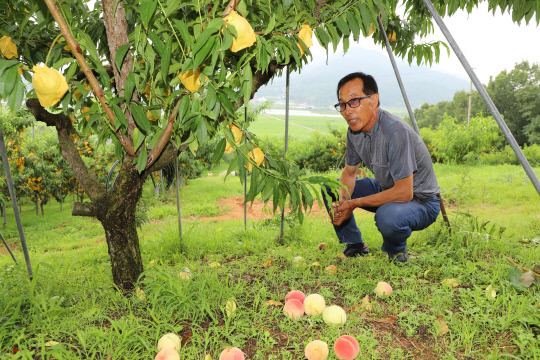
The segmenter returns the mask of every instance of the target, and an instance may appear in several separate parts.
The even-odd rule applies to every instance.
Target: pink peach
[[[295,299],[291,299],[285,303],[283,310],[285,314],[286,315],[291,319],[297,319],[303,316],[304,312],[304,308],[303,305],[299,300]]]
[[[285,298],[285,304],[288,300],[295,299],[296,299],[303,303],[305,298],[305,294],[301,291],[297,290],[293,290],[288,293],[287,294]]]
[[[359,345],[357,341],[354,337],[347,335],[343,335],[337,339],[334,344],[334,351],[338,359],[349,360],[355,359],[359,353]]]
[[[245,359],[244,354],[240,349],[236,347],[231,347],[233,348],[228,348],[224,349],[220,355],[219,360],[243,360]]]
[[[178,351],[174,348],[167,348],[162,350],[156,355],[155,360],[180,360],[180,357]]]
[[[393,290],[391,286],[388,283],[384,282],[378,282],[376,287],[374,290],[375,293],[379,296],[387,296],[391,294]]]

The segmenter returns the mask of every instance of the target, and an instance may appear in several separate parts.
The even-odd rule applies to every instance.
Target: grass
[[[524,180],[524,171],[518,166],[462,167],[436,164],[436,170],[452,223],[452,235],[448,233],[441,220],[424,231],[414,233],[409,242],[412,265],[405,267],[390,266],[384,254],[378,250],[383,242],[370,214],[360,211],[356,216],[373,254],[364,258],[344,259],[330,224],[322,216],[311,216],[301,225],[286,215],[283,239],[279,239],[280,217],[248,222],[246,231],[242,219],[227,221],[199,220],[219,213],[218,198],[242,195],[242,188],[237,178],[229,177],[225,183],[216,169],[213,176],[190,181],[180,192],[183,236],[179,240],[175,196],[155,198],[151,187],[145,189],[143,205],[150,219],[139,231],[145,272],[139,286],[144,292],[144,300],[134,293],[124,297],[113,285],[104,235],[99,223],[90,219],[73,217],[69,214],[70,204],[65,204],[63,213],[55,204],[46,205],[44,217],[36,216],[32,204],[22,205],[22,218],[34,271],[33,279],[29,280],[20,246],[14,246],[18,264],[3,250],[0,260],[0,359],[151,359],[155,356],[157,340],[166,332],[174,332],[183,337],[181,359],[203,359],[207,353],[216,359],[225,347],[236,346],[242,349],[249,359],[302,359],[308,341],[318,339],[328,342],[334,360],[333,343],[342,333],[354,336],[360,344],[360,358],[383,359],[540,359],[540,296],[538,283],[526,288],[515,287],[508,275],[517,268],[505,259],[509,257],[528,269],[540,261],[538,195],[531,184]],[[323,295],[327,303],[342,306],[347,310],[347,322],[342,326],[328,326],[319,316],[290,320],[283,315],[281,304],[287,292],[294,289]],[[9,209],[7,227],[1,231],[11,245],[17,244],[17,230]],[[387,298],[377,298],[372,291],[379,280],[392,284],[394,292]],[[232,297],[239,306],[231,318],[226,315],[225,304]],[[364,312],[358,306],[367,295],[373,308]],[[458,279],[458,287],[442,285],[443,279]],[[189,269],[193,276],[188,280],[179,279],[178,274]],[[333,264],[340,270],[333,275],[324,269]],[[497,297],[488,296],[486,288],[491,285]],[[322,251],[317,248],[320,243],[326,244]]]

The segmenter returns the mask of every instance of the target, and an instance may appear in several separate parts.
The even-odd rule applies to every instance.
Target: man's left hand
[[[333,207],[334,213],[332,224],[338,226],[340,225],[346,220],[350,217],[354,209],[350,200],[346,200],[348,201],[340,201],[337,207]]]

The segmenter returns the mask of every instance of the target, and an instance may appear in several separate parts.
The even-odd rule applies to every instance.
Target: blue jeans
[[[414,200],[406,203],[390,203],[377,207],[363,207],[363,209],[375,213],[375,222],[377,227],[383,238],[383,243],[381,250],[387,253],[396,253],[402,251],[406,248],[406,243],[412,232],[424,229],[435,222],[440,211],[440,205],[438,196],[426,202]],[[363,244],[361,232],[357,225],[353,213],[350,218],[346,220],[339,226],[333,225],[340,243],[349,244]],[[361,179],[357,179],[351,199],[354,199],[378,193],[382,191],[378,182],[371,178],[365,178]],[[335,196],[325,184],[326,191],[333,201],[337,201]],[[323,197],[325,205],[329,212],[330,209],[323,192]]]

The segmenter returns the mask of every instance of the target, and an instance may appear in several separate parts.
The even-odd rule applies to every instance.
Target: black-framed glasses
[[[350,108],[356,108],[360,106],[361,102],[361,100],[368,98],[374,94],[369,95],[357,98],[350,99],[349,101],[341,103],[341,102],[334,105],[334,106],[338,112],[342,112],[346,110],[346,105],[348,104]]]

